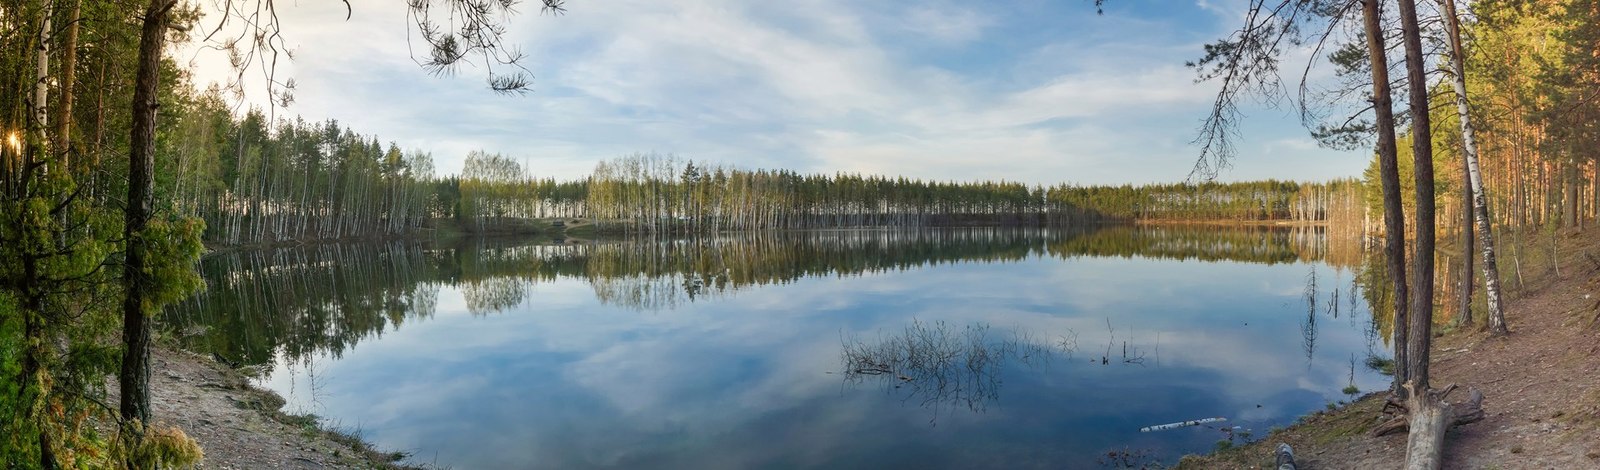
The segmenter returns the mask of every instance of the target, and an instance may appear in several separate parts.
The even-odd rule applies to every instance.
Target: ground
[[[1600,229],[1590,228],[1586,231],[1570,230],[1555,233],[1559,274],[1547,262],[1536,268],[1523,264],[1524,283],[1511,287],[1514,293],[1506,307],[1506,318],[1513,333],[1508,337],[1492,337],[1476,327],[1462,327],[1434,340],[1430,378],[1436,388],[1458,383],[1462,388],[1447,398],[1451,402],[1465,400],[1467,386],[1479,389],[1485,396],[1485,420],[1455,428],[1447,434],[1443,468],[1483,469],[1498,468],[1556,469],[1600,468],[1600,341],[1600,239]],[[1339,410],[1307,416],[1300,423],[1248,445],[1207,456],[1186,456],[1178,468],[1272,468],[1274,448],[1282,441],[1291,444],[1301,469],[1369,469],[1400,468],[1404,462],[1405,434],[1371,438],[1367,432],[1377,423],[1385,396],[1373,394]],[[1509,257],[1502,253],[1502,269],[1510,268]]]
[[[152,359],[152,409],[158,421],[176,425],[201,445],[205,455],[198,469],[316,469],[347,468],[398,468],[389,462],[397,455],[376,452],[352,437],[321,430],[311,417],[285,415],[278,410],[284,401],[272,392],[253,388],[242,374],[201,355],[160,346],[155,350]]]

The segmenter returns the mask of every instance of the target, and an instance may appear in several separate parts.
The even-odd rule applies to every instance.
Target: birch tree
[[[1481,255],[1487,311],[1488,328],[1495,336],[1509,333],[1504,317],[1499,281],[1500,277],[1494,237],[1491,225],[1494,219],[1490,217],[1488,201],[1478,160],[1478,149],[1470,109],[1466,80],[1465,53],[1461,37],[1460,17],[1455,6],[1455,0],[1436,0],[1441,6],[1449,49],[1449,67],[1451,74],[1451,85],[1454,92],[1456,109],[1460,125],[1462,151],[1471,204],[1467,225],[1475,224],[1476,236],[1467,238],[1466,248],[1470,250],[1474,238]],[[1468,263],[1463,284],[1468,286],[1472,284],[1470,268]],[[1464,307],[1465,320],[1470,323],[1471,315],[1469,307]],[[1466,295],[1470,298],[1471,289],[1465,289]],[[1470,260],[1471,256],[1464,253],[1464,258]]]

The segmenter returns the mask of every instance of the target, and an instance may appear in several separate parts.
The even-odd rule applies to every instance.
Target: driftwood
[[[1372,431],[1372,435],[1379,436],[1409,431],[1408,436],[1406,469],[1431,470],[1440,468],[1445,432],[1452,427],[1476,422],[1486,418],[1482,407],[1484,395],[1475,388],[1470,390],[1469,400],[1459,403],[1445,403],[1444,398],[1457,387],[1453,384],[1442,390],[1429,390],[1419,393],[1413,391],[1411,383],[1404,384],[1410,398],[1404,407],[1408,413],[1381,424]]]
[[[1139,430],[1142,432],[1150,432],[1168,430],[1183,427],[1194,426],[1217,422],[1224,422],[1228,419],[1221,417],[1213,417],[1211,418],[1204,418],[1179,422],[1167,424],[1143,427]]]

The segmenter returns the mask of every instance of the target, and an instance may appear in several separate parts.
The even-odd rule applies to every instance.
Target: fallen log
[[[1228,419],[1221,417],[1213,417],[1211,418],[1204,418],[1167,424],[1143,427],[1139,432],[1150,432],[1168,430],[1183,427],[1194,426],[1217,422],[1224,422]]]

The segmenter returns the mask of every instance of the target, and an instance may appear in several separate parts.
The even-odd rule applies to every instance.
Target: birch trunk
[[[49,143],[48,133],[48,123],[49,65],[51,34],[52,30],[53,1],[46,1],[41,10],[41,22],[38,37],[33,100],[30,104],[34,122],[30,124],[36,134],[36,138],[40,145],[45,145]],[[41,158],[49,159],[47,150]]]
[[[1462,135],[1463,152],[1471,195],[1472,219],[1477,230],[1476,239],[1481,254],[1487,310],[1486,315],[1489,329],[1493,335],[1505,335],[1509,332],[1504,319],[1497,258],[1487,201],[1474,133],[1464,75],[1464,54],[1460,36],[1460,26],[1454,0],[1438,0],[1447,19],[1445,24],[1451,45],[1450,62],[1453,78],[1452,83]]]

